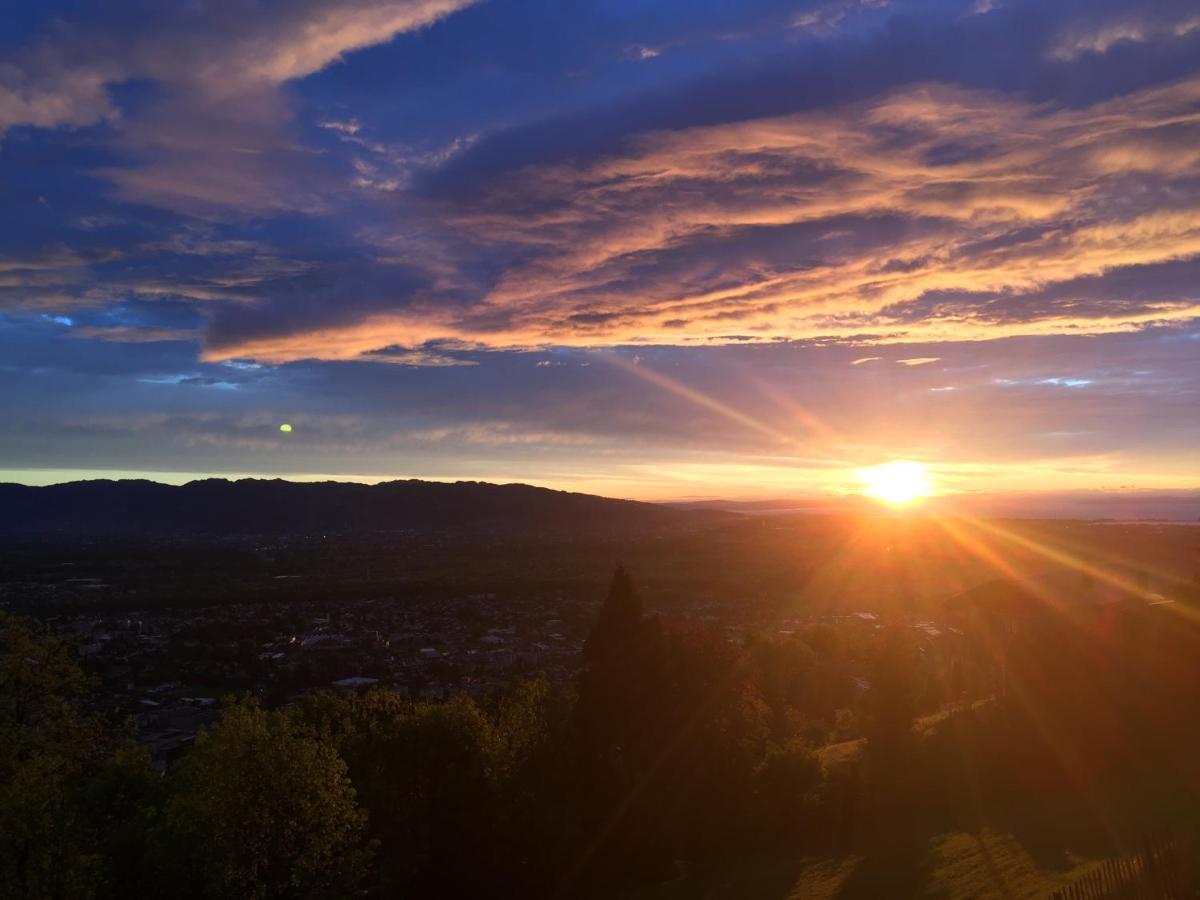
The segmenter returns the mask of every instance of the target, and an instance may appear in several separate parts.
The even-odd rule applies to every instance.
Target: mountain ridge
[[[17,534],[254,534],[344,532],[429,531],[534,533],[548,531],[572,534],[687,528],[728,514],[678,510],[657,504],[542,488],[520,483],[499,484],[479,481],[436,482],[411,479],[367,484],[341,481],[295,482],[282,479],[230,479],[213,478],[172,485],[145,479],[93,479],[38,487],[0,482],[0,533]]]

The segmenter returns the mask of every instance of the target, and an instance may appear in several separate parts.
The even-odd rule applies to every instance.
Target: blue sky
[[[502,479],[640,497],[789,494],[848,489],[854,468],[900,457],[927,461],[947,490],[1200,488],[1200,16],[1193,3],[847,0],[819,2],[402,0],[49,3],[6,12],[0,58],[0,477],[37,482],[124,472],[175,480],[204,474]]]

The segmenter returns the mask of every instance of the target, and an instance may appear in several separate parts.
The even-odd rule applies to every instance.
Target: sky
[[[1194,3],[1079,0],[448,0],[52,0],[5,10],[0,53],[0,479],[42,484],[87,477],[443,478],[515,481],[643,499],[790,496],[853,491],[856,469],[900,459],[925,462],[940,491],[1149,491],[1200,489],[1200,12]]]

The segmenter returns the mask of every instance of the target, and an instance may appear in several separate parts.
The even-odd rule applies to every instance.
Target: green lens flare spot
[[[284,433],[291,433],[293,429],[291,424],[286,423],[279,425],[279,430]]]

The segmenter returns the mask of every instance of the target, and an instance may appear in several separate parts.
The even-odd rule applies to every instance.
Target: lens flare
[[[284,423],[279,426],[280,432],[285,433],[291,433],[293,429],[291,424]]]
[[[899,460],[870,467],[859,468],[854,475],[861,486],[861,493],[893,506],[903,506],[933,493],[933,484],[927,466],[918,462]]]

